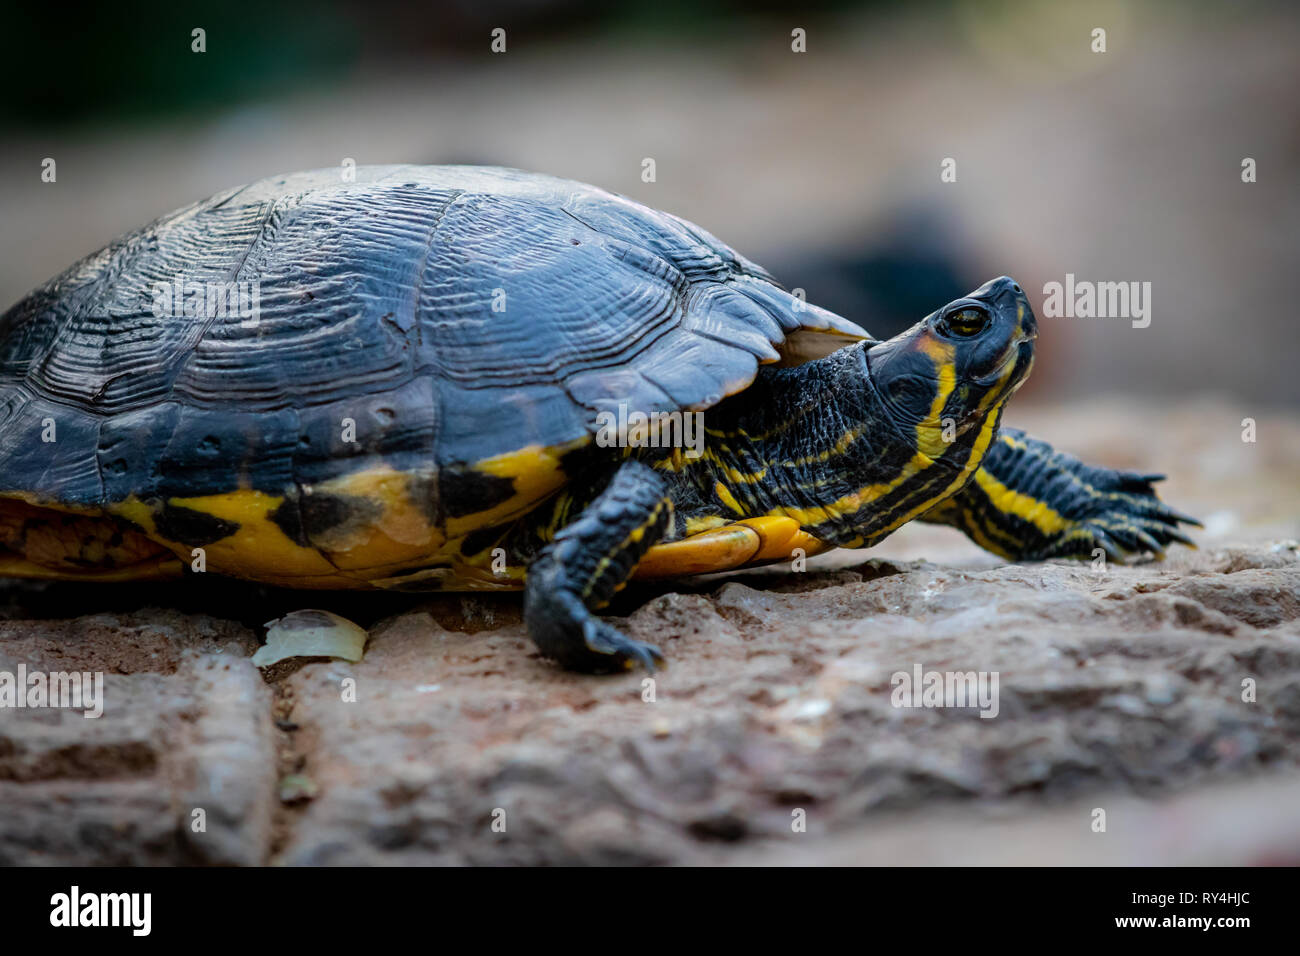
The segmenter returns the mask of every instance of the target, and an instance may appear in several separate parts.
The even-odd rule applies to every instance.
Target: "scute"
[[[368,468],[413,474],[474,469],[487,460],[511,462],[486,494],[507,498],[504,482],[520,483],[536,460],[546,473],[517,504],[566,479],[553,457],[589,441],[600,410],[654,411],[704,408],[751,383],[760,362],[773,362],[788,335],[799,328],[864,338],[855,325],[790,297],[760,269],[696,226],[591,186],[502,168],[395,166],[358,168],[351,183],[331,169],[272,178],[214,196],[158,220],[84,260],[0,315],[0,495],[92,507],[218,495],[242,489],[280,499]],[[154,315],[156,290],[179,279],[194,283],[256,283],[260,311],[254,323],[235,315]],[[53,421],[58,438],[42,442],[42,429]],[[448,518],[435,499],[434,524]],[[508,508],[485,509],[498,519]]]

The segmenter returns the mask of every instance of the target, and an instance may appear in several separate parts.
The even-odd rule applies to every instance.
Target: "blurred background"
[[[594,183],[694,221],[770,269],[781,281],[885,338],[998,273],[1014,275],[1032,295],[1042,323],[1039,365],[1008,419],[1049,424],[1047,437],[1076,451],[1101,446],[1119,466],[1165,455],[1161,468],[1188,476],[1193,458],[1207,483],[1254,484],[1246,505],[1294,528],[1298,479],[1295,285],[1300,219],[1300,12],[1293,3],[1039,2],[801,3],[796,13],[776,3],[681,0],[632,5],[579,2],[265,3],[102,5],[69,16],[51,4],[10,11],[0,161],[0,298],[5,305],[120,233],[220,189],[280,172],[356,163],[501,163]],[[1043,316],[1043,286],[1070,273],[1081,280],[1151,282],[1151,323]],[[1241,441],[1242,418],[1259,421],[1259,443]],[[57,182],[41,182],[44,158],[57,160]],[[205,30],[206,53],[191,52],[193,28]],[[491,52],[491,32],[506,30],[506,52]],[[1243,159],[1256,161],[1257,182],[1242,182]],[[956,182],[940,181],[943,160],[955,160]],[[794,29],[806,35],[806,53],[792,51]],[[1105,29],[1105,52],[1093,52],[1095,28]],[[655,181],[642,180],[644,159],[655,160]]]

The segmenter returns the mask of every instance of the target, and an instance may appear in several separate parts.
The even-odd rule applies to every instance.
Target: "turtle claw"
[[[1104,529],[1099,527],[1090,529],[1096,546],[1100,547],[1110,560],[1120,562],[1124,560],[1125,552]]]
[[[594,616],[583,624],[584,643],[593,656],[590,662],[593,670],[634,669],[638,664],[652,675],[660,667],[666,666],[665,658],[656,646],[630,639],[617,629]]]
[[[1155,483],[1166,480],[1167,475],[1160,473],[1142,473],[1116,470],[1113,474],[1114,487],[1122,491],[1133,493],[1150,495],[1154,494],[1150,486]]]
[[[1158,561],[1166,556],[1165,547],[1175,541],[1195,548],[1194,541],[1178,528],[1180,522],[1200,526],[1200,522],[1165,505],[1151,492],[1136,494],[1131,492],[1107,495],[1099,512],[1080,520],[1084,542],[1090,537],[1113,560],[1120,561],[1132,554],[1150,553]]]
[[[1161,503],[1162,511],[1162,515],[1179,523],[1183,523],[1200,528],[1204,527],[1203,523],[1197,519]],[[1182,538],[1178,538],[1188,544],[1192,544],[1191,539]]]
[[[1147,551],[1153,554],[1157,560],[1162,560],[1165,556],[1165,551],[1158,540],[1146,531],[1139,529],[1136,533],[1138,543]]]

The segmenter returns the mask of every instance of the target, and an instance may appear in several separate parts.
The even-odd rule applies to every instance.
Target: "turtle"
[[[522,590],[526,629],[542,655],[573,671],[602,672],[664,663],[659,648],[631,639],[598,614],[629,581],[726,571],[875,544],[912,519],[955,526],[985,549],[1011,561],[1159,555],[1196,520],[1163,504],[1151,486],[1164,476],[1093,467],[1001,423],[1004,407],[1032,370],[1038,323],[1023,288],[1006,275],[989,281],[887,341],[785,289],[766,271],[693,223],[591,185],[499,167],[392,165],[319,170],[263,179],[185,207],[114,241],[19,301],[0,317],[0,576],[120,583],[210,572],[293,589]]]

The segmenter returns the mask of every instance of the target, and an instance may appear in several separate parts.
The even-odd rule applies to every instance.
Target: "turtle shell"
[[[308,172],[262,180],[172,213],[92,254],[0,316],[0,495],[87,511],[125,502],[200,498],[239,489],[281,497],[374,468],[423,478],[428,523],[436,526],[506,494],[532,464],[482,468],[530,449],[570,450],[591,440],[599,410],[662,411],[703,409],[750,384],[760,363],[777,361],[805,329],[829,337],[837,345],[866,335],[859,327],[784,292],[768,274],[696,226],[592,186],[514,170],[484,167],[388,166]],[[225,288],[235,305],[212,301]]]

